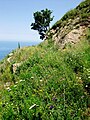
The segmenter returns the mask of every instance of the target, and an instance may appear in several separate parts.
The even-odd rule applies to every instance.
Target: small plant
[[[77,74],[79,72],[83,72],[83,62],[81,58],[80,59],[80,55],[68,54],[66,60],[65,60],[67,64],[68,64],[70,68],[72,68],[73,71]]]
[[[20,43],[18,41],[18,49],[20,49]]]

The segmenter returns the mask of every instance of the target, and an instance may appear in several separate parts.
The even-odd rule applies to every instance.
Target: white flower
[[[43,80],[40,80],[41,83]]]
[[[76,79],[78,79],[78,76],[76,76]]]
[[[84,86],[87,87],[88,87],[88,85]]]
[[[9,91],[11,91],[10,87],[5,88]]]
[[[23,80],[20,80],[21,83]]]
[[[81,79],[81,77],[78,78]]]
[[[20,82],[24,81],[26,80],[20,80]]]
[[[5,88],[8,90],[11,88],[9,87]]]
[[[90,78],[90,76],[87,77]]]
[[[33,77],[32,75],[31,79],[35,78]]]
[[[19,82],[14,82],[17,84]]]

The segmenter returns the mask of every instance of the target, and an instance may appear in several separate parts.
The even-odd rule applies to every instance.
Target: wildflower
[[[31,79],[35,78],[33,77],[32,75]]]
[[[11,88],[9,87],[6,88],[7,90]]]
[[[43,80],[40,80],[41,83]]]
[[[11,91],[10,87],[5,88],[9,91]]]
[[[51,110],[55,107],[52,105],[49,107],[50,109]]]
[[[57,98],[55,96],[51,99],[54,101],[57,101]]]
[[[78,78],[81,79],[81,77]]]
[[[89,85],[84,86],[87,88],[88,86]]]
[[[20,80],[20,82],[24,81],[26,80]]]
[[[19,82],[14,82],[17,84]]]
[[[87,77],[90,78],[90,76]]]
[[[22,80],[18,81],[21,82],[22,82]]]

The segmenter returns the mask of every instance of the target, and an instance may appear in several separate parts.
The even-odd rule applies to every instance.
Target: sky
[[[51,21],[51,26],[58,20],[68,11],[76,7],[82,0],[0,0],[0,41],[31,41],[42,41],[39,38],[38,32],[34,30],[33,29],[32,31],[30,26],[33,21],[34,23],[33,14],[34,12],[39,11],[40,11],[47,8],[53,11],[52,16],[54,16],[54,18],[52,22]]]

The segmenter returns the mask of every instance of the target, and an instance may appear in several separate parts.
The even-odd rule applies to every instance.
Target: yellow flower
[[[42,92],[44,90],[39,90],[39,92]]]

